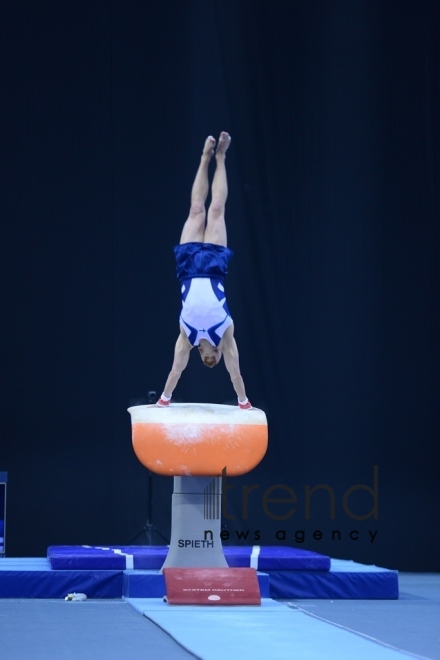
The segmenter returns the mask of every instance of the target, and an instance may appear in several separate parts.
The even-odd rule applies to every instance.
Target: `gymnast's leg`
[[[205,204],[209,189],[208,174],[209,163],[214,153],[215,139],[210,135],[205,142],[198,170],[192,187],[190,212],[183,228],[180,240],[180,244],[191,242],[203,242],[204,238],[206,214],[205,208]]]
[[[216,157],[216,168],[211,188],[212,201],[208,210],[207,223],[204,236],[204,242],[227,246],[227,237],[225,221],[225,206],[228,194],[228,188],[225,161],[226,157],[226,152],[230,144],[231,139],[228,133],[222,132],[219,139],[215,157]]]

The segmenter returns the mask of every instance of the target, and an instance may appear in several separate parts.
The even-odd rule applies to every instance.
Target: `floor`
[[[338,600],[331,601],[319,600],[284,601],[293,607],[300,608],[312,616],[319,618],[394,647],[416,655],[434,660],[440,659],[440,574],[406,573],[399,573],[399,599],[395,601],[369,600],[360,601]]]
[[[264,613],[263,608],[251,614],[225,607],[218,615],[209,608],[202,609],[203,635],[210,636],[221,635],[223,646],[212,644],[200,654],[200,646],[196,642],[202,635],[197,617],[201,612],[186,612],[189,623],[180,634],[178,628],[156,623],[127,602],[120,600],[89,600],[81,602],[47,599],[0,599],[0,657],[10,660],[68,659],[73,658],[108,660],[125,659],[178,660],[182,658],[200,658],[208,660],[223,656],[229,640],[228,660],[243,658],[235,637],[231,619],[241,622],[238,629],[247,640],[247,656],[251,658],[314,660],[329,658],[339,660],[349,656],[357,641],[360,649],[355,656],[356,660],[398,657],[410,657],[440,660],[440,574],[403,574],[399,576],[400,600],[297,600],[283,601],[284,608],[272,608],[269,624],[258,626],[258,611]],[[292,621],[290,641],[283,646],[283,633]],[[183,621],[184,613],[176,607],[171,618]],[[346,653],[331,645],[336,637]],[[316,630],[320,633],[308,635],[307,630]],[[289,619],[287,610],[296,614]],[[295,627],[299,621],[303,622],[296,632]],[[171,611],[165,607],[163,613]]]

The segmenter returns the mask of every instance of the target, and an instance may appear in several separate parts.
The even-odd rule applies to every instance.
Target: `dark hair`
[[[217,362],[216,357],[212,355],[208,355],[203,358],[203,362],[205,365],[206,366],[211,368],[215,366],[216,366]]]

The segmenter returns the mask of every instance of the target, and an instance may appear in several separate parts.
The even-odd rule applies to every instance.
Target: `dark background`
[[[9,472],[7,547],[8,556],[39,556],[52,544],[126,544],[144,528],[147,510],[148,475],[132,453],[128,405],[146,402],[148,390],[162,391],[178,331],[179,295],[172,252],[188,210],[190,189],[205,137],[227,129],[233,137],[227,162],[230,188],[227,210],[229,245],[235,251],[227,282],[228,301],[235,323],[242,370],[251,402],[267,412],[270,432],[269,452],[255,472],[231,481],[227,499],[229,543],[252,543],[260,529],[259,545],[285,544],[400,570],[440,571],[439,490],[439,308],[440,4],[435,0],[278,0],[263,2],[247,0],[65,1],[4,2],[0,23],[1,73],[1,168],[2,372],[0,469]],[[224,367],[208,371],[194,355],[175,392],[176,400],[231,403],[235,397]],[[154,476],[153,522],[164,536],[169,537],[172,479]],[[294,515],[282,520],[293,504],[271,504],[268,516],[262,505],[263,493],[276,484],[293,489],[298,501]],[[359,483],[373,488],[374,465],[378,470],[377,519],[373,516],[373,496],[364,488],[351,493],[348,513],[343,506],[344,492]],[[313,494],[307,520],[304,491],[316,485],[326,486]],[[243,508],[242,487],[252,487],[247,518]],[[286,488],[271,491],[274,498],[289,497]],[[335,518],[330,519],[330,494],[335,493]],[[342,540],[332,540],[332,530],[340,530]],[[235,532],[250,534],[238,542]]]

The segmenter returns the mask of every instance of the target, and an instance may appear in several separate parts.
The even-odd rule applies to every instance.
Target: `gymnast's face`
[[[217,365],[221,358],[222,354],[220,350],[217,347],[213,346],[206,341],[201,340],[198,350],[202,360],[205,365],[211,368]]]

